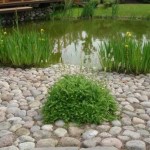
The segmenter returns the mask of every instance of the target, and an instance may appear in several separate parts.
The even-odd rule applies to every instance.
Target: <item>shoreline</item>
[[[16,149],[23,150],[26,148],[31,148],[58,147],[71,147],[73,146],[82,148],[83,147],[109,146],[113,148],[114,147],[119,150],[125,149],[127,150],[132,147],[141,149],[142,150],[150,149],[150,78],[150,74],[144,75],[132,75],[113,73],[96,72],[98,71],[91,72],[83,67],[82,73],[87,76],[93,76],[97,79],[105,82],[113,95],[119,104],[120,112],[120,118],[111,122],[105,122],[98,125],[90,124],[79,126],[74,123],[71,123],[66,126],[63,120],[57,121],[53,124],[45,125],[42,122],[42,117],[40,114],[40,108],[42,107],[42,103],[46,100],[46,96],[50,87],[54,84],[61,75],[67,73],[72,74],[77,73],[81,73],[81,71],[79,67],[71,65],[63,65],[57,64],[47,68],[16,69],[10,68],[0,68],[0,149],[3,149],[12,145]],[[92,137],[88,138],[90,134]]]

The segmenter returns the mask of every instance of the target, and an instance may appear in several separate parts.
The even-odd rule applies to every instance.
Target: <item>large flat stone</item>
[[[81,148],[81,149],[78,147],[56,147],[42,148],[35,148],[31,150],[120,150],[114,147],[100,146],[97,147],[89,148]]]
[[[100,146],[96,147],[90,148],[82,148],[79,150],[120,150],[114,147]]]
[[[46,148],[35,148],[30,150],[79,150],[79,148],[77,147],[48,147]]]

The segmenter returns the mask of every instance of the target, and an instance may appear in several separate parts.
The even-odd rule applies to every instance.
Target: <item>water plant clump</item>
[[[127,32],[124,36],[120,36],[113,38],[108,41],[105,41],[102,45],[99,51],[100,55],[100,59],[103,70],[108,71],[114,71],[126,73],[140,74],[141,73],[149,73],[150,71],[150,43],[149,41],[143,42],[137,41],[133,35],[129,32]]]
[[[65,121],[66,122],[73,122],[81,124],[82,123],[96,123],[96,124],[100,123],[104,121],[110,121],[117,118],[116,117],[117,106],[116,102],[109,92],[103,85],[96,82],[90,79],[85,78],[83,75],[66,75],[53,85],[55,86],[50,89],[48,97],[42,109],[43,119],[45,123],[53,123],[57,120],[61,119]]]
[[[94,14],[94,9],[95,9],[97,5],[97,1],[89,1],[84,7],[81,13],[81,18],[92,18]]]
[[[44,29],[42,29],[39,31],[32,31],[24,30],[22,31],[18,29],[14,29],[12,32],[8,33],[5,31],[1,30],[0,35],[0,64],[6,66],[19,67],[23,68],[26,67],[41,67],[49,65],[51,61],[51,57],[53,48],[53,45],[51,41],[49,36],[45,33]]]

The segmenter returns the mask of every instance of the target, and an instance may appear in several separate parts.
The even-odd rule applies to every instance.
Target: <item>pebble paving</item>
[[[0,68],[0,150],[72,150],[85,150],[86,147],[89,150],[150,150],[150,74],[144,75],[129,75],[114,73],[110,73],[96,72],[95,77],[100,80],[105,81],[112,94],[115,96],[119,106],[119,112],[120,118],[111,122],[105,122],[102,124],[97,125],[93,124],[90,125],[78,126],[74,123],[70,123],[67,127],[63,120],[59,120],[52,124],[43,124],[40,112],[43,103],[46,99],[48,89],[60,78],[62,74],[80,73],[80,69],[75,66],[64,66],[57,64],[59,65],[54,65],[48,68],[37,68],[26,69]],[[92,75],[90,71],[83,70],[82,72],[87,75]]]

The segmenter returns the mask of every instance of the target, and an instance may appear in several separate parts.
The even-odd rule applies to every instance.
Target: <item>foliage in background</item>
[[[149,73],[150,71],[150,42],[148,41],[145,42],[137,41],[130,32],[127,32],[126,35],[122,36],[115,37],[112,39],[108,41],[106,41],[102,44],[99,52],[100,54],[100,58],[101,64],[104,70],[107,71],[114,71],[126,73],[132,73],[136,74],[145,73]]]
[[[112,96],[110,95],[108,90],[102,85],[90,79],[86,79],[84,76],[80,75],[66,75],[56,83],[55,82],[54,86],[50,89],[48,98],[44,105],[42,109],[43,119],[45,123],[52,123],[56,121],[57,120],[62,119],[66,122],[73,122],[81,124],[82,123],[99,123],[103,121],[108,121],[112,120],[116,118],[117,105],[116,102]]]
[[[115,1],[117,0],[104,0],[103,3],[104,7],[106,8],[111,7],[114,3],[115,5]]]
[[[83,8],[82,12],[81,13],[81,18],[92,18],[94,14],[94,10],[96,7],[97,6],[96,1],[89,1]]]
[[[116,0],[115,3],[112,4],[112,16],[113,18],[117,17],[118,14],[119,4],[118,0]]]
[[[0,63],[1,65],[17,67],[40,67],[48,65],[51,61],[51,57],[53,48],[53,45],[51,41],[49,36],[44,32],[44,29],[40,29],[42,30],[38,32],[34,31],[29,31],[27,30],[21,31],[18,29],[14,29],[11,33],[7,33],[6,31],[1,30],[0,35]]]

